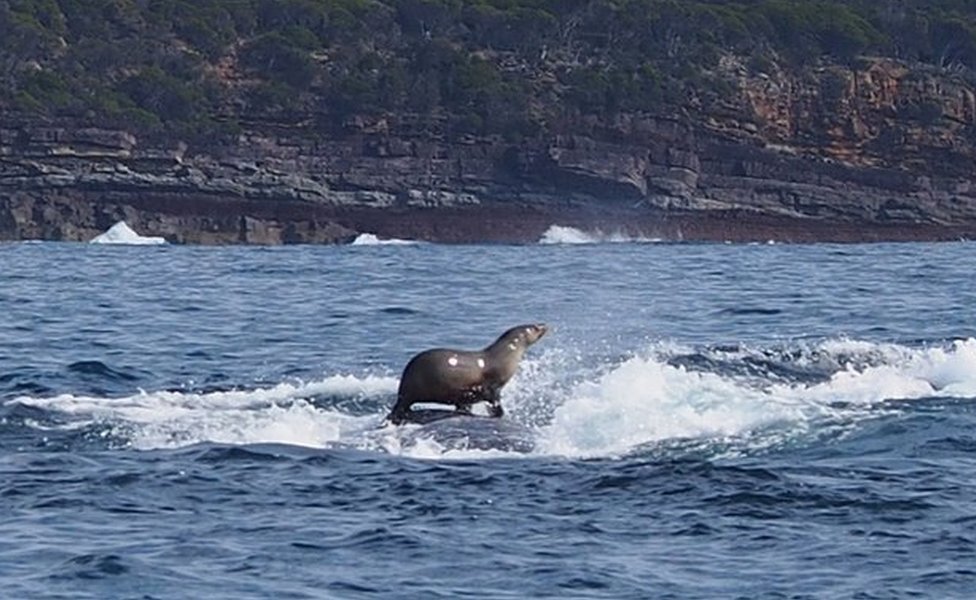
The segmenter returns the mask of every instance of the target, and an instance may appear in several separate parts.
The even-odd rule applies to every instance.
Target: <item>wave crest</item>
[[[506,421],[447,421],[435,426],[383,427],[382,420],[396,396],[396,377],[339,375],[308,383],[282,383],[268,388],[206,392],[170,391],[144,392],[120,399],[65,395],[46,398],[21,397],[10,403],[58,413],[57,426],[66,430],[89,426],[95,434],[137,449],[171,448],[206,442],[237,445],[276,443],[322,448],[340,446],[424,458],[463,458],[513,456],[614,457],[660,445],[695,439],[723,454],[763,451],[783,445],[809,443],[833,431],[842,433],[904,406],[885,402],[936,397],[976,398],[976,340],[968,339],[929,349],[840,339],[782,348],[685,349],[671,344],[655,344],[647,353],[607,364],[581,365],[579,359],[562,359],[558,347],[525,360],[516,379],[505,389]]]
[[[101,234],[90,240],[91,244],[143,245],[162,245],[166,244],[166,240],[162,237],[142,236],[137,233],[124,221],[119,221]]]
[[[389,245],[415,245],[420,243],[419,241],[394,238],[380,238],[376,235],[371,233],[360,233],[351,243],[351,245],[362,246]]]
[[[553,224],[545,231],[539,241],[540,244],[554,245],[559,244],[589,244],[612,243],[653,243],[663,241],[655,238],[634,237],[621,232],[605,233],[599,230],[588,232],[572,227]]]

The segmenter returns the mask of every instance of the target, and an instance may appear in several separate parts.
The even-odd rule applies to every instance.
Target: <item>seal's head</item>
[[[499,388],[507,382],[514,374],[523,355],[528,347],[538,341],[547,332],[548,328],[545,324],[524,324],[512,328],[508,330],[482,352],[486,364],[483,373],[484,377],[492,382],[495,387]]]
[[[535,324],[532,324],[520,326],[522,330],[520,336],[526,346],[532,345],[533,344],[544,336],[548,329],[547,325],[543,323],[539,323]]]
[[[525,324],[514,327],[508,330],[504,333],[490,346],[486,350],[486,352],[498,351],[509,352],[518,352],[520,356],[525,349],[536,342],[546,333],[548,329],[547,325],[539,323],[540,324]]]

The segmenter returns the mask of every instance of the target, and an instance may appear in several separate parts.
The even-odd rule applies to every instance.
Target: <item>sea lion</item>
[[[527,348],[541,338],[547,331],[546,324],[528,324],[514,327],[505,332],[493,343],[481,351],[469,351],[439,348],[423,351],[412,358],[406,366],[400,380],[397,401],[386,420],[394,424],[410,422],[427,422],[456,414],[470,414],[471,406],[479,402],[488,402],[490,416],[497,418],[503,415],[500,399],[500,390],[513,376]],[[414,411],[410,408],[417,403],[447,404],[455,406],[455,412],[443,411]],[[444,413],[431,415],[427,413]]]

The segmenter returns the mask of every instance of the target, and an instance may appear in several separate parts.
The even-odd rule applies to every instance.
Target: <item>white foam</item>
[[[307,399],[322,395],[367,398],[395,393],[397,382],[395,378],[371,376],[361,378],[341,375],[306,384],[283,383],[269,388],[201,393],[173,391],[145,392],[123,398],[106,398],[66,395],[43,399],[17,398],[16,402],[86,418],[88,422],[116,423],[119,435],[128,439],[131,446],[142,449],[179,447],[202,442],[241,444],[262,443],[280,443],[304,446],[323,447],[343,439],[344,432],[350,429],[357,430],[362,424],[377,420],[372,416],[354,416],[335,410],[317,408]]]
[[[165,244],[166,240],[161,237],[149,237],[141,236],[129,227],[125,221],[119,221],[106,231],[92,239],[89,243],[99,244],[140,245],[158,245]]]
[[[746,436],[772,426],[784,427],[784,435],[790,435],[788,430],[805,431],[822,419],[861,419],[886,400],[910,400],[938,396],[976,399],[976,339],[967,339],[945,348],[913,349],[892,345],[842,341],[825,343],[820,350],[869,355],[881,364],[862,365],[860,359],[849,362],[822,383],[808,384],[756,383],[754,379],[730,377],[708,372],[696,372],[667,364],[659,358],[632,358],[593,381],[584,382],[572,390],[540,437],[541,452],[565,456],[616,456],[647,443],[678,438],[722,438]]]
[[[350,243],[353,245],[363,245],[367,246],[378,245],[412,245],[419,244],[420,242],[414,240],[410,240],[394,238],[384,239],[370,233],[361,233]]]
[[[854,360],[832,376],[829,382],[803,390],[805,396],[824,401],[835,401],[873,403],[888,399],[912,399],[935,396],[948,396],[964,398],[976,398],[976,339],[954,341],[948,348],[937,347],[920,350],[915,350],[894,345],[878,345],[862,346],[859,351],[862,356],[867,355],[874,363],[860,368]],[[858,344],[841,346],[846,350],[857,349]]]
[[[946,396],[972,398],[976,397],[976,339],[971,339],[955,341],[951,349],[945,350],[939,348],[933,349],[912,361],[911,368],[921,373],[935,388],[938,393]]]
[[[370,448],[380,450],[393,455],[406,456],[411,458],[429,460],[463,460],[520,457],[525,455],[498,449],[477,449],[462,447],[452,447],[430,437],[419,436],[415,437],[405,436],[406,431],[414,426],[395,427],[391,426],[377,433],[368,432],[366,435],[373,438]]]
[[[599,230],[588,232],[572,227],[557,225],[553,224],[545,231],[539,241],[540,244],[588,244],[611,243],[649,243],[660,242],[660,239],[653,238],[633,237],[619,232],[615,233],[605,233]]]
[[[632,358],[596,380],[582,383],[571,392],[568,400],[557,409],[552,423],[542,431],[541,448],[544,453],[568,456],[611,456],[623,454],[643,444],[674,438],[723,437],[740,435],[747,431],[777,422],[803,420],[803,409],[787,402],[778,402],[772,395],[713,373],[700,373],[669,365],[654,358]]]
[[[594,236],[575,228],[556,225],[551,225],[543,234],[539,242],[541,244],[584,244],[597,243],[598,239]]]
[[[693,440],[750,451],[808,436],[831,427],[850,428],[896,408],[884,402],[943,396],[976,399],[976,339],[965,339],[942,347],[920,348],[844,340],[828,341],[803,351],[830,366],[823,379],[812,383],[783,383],[781,378],[697,371],[667,362],[669,357],[688,351],[670,344],[656,344],[648,353],[613,364],[591,366],[583,373],[578,354],[554,349],[527,358],[503,395],[508,416],[531,436],[536,448],[530,456],[613,457],[632,452],[646,445],[671,440]],[[67,428],[79,428],[79,424],[106,423],[114,436],[139,449],[170,448],[203,442],[235,444],[280,443],[320,448],[338,445],[427,459],[512,457],[526,455],[499,449],[482,450],[429,434],[425,427],[379,427],[394,398],[398,382],[395,377],[338,375],[307,383],[283,383],[267,388],[210,392],[157,391],[116,398],[63,395],[50,398],[22,398],[12,401],[74,416]],[[746,348],[728,360],[738,360],[750,353]],[[807,358],[789,358],[801,365]],[[325,404],[314,399],[325,396]]]

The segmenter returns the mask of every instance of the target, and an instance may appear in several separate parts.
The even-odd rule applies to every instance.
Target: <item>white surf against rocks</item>
[[[394,238],[381,238],[374,234],[370,233],[360,233],[351,243],[351,245],[362,246],[389,245],[412,245],[419,244],[419,241]]]
[[[161,245],[166,243],[165,239],[161,237],[142,236],[137,233],[123,221],[119,221],[106,231],[92,239],[89,243],[96,244],[140,245]]]
[[[543,234],[539,241],[540,244],[551,245],[568,244],[568,245],[614,243],[656,243],[662,240],[653,238],[634,237],[619,232],[613,233],[606,233],[598,230],[589,232],[572,227],[557,225],[551,225]]]

